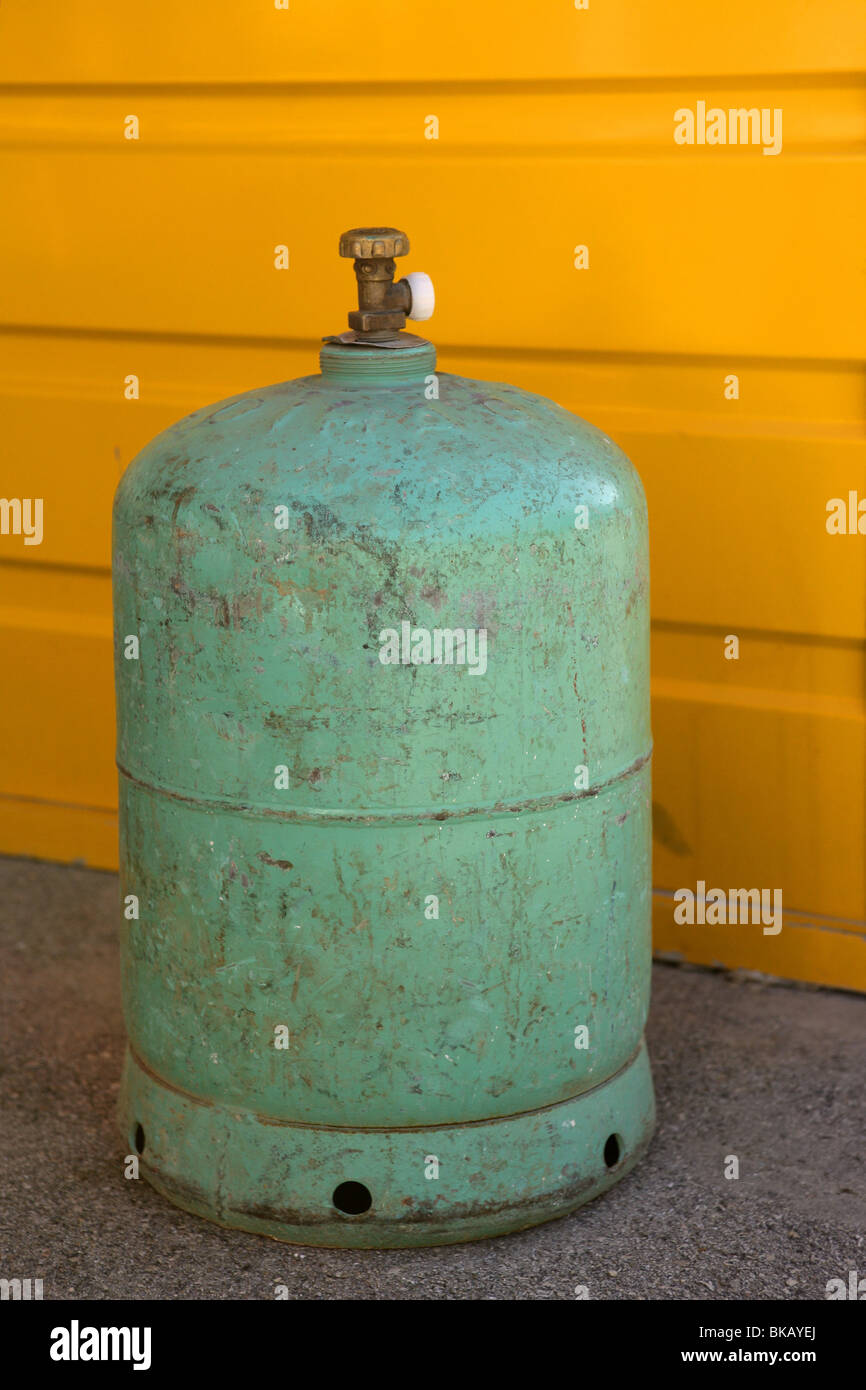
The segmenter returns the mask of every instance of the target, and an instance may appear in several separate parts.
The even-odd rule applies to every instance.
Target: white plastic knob
[[[405,277],[410,290],[411,298],[411,308],[407,316],[411,321],[425,321],[432,316],[435,306],[435,293],[432,280],[425,272],[409,272]]]

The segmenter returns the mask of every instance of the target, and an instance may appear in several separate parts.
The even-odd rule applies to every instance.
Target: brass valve
[[[340,237],[339,250],[340,256],[353,258],[358,290],[358,308],[348,315],[349,328],[369,339],[401,331],[405,326],[406,318],[427,319],[433,311],[433,285],[425,274],[416,272],[394,283],[395,259],[409,253],[409,240],[405,233],[393,228],[353,228]]]

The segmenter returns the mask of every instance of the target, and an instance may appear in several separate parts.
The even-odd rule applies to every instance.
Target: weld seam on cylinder
[[[453,809],[392,811],[360,808],[353,810],[298,808],[284,810],[238,802],[228,799],[202,798],[160,787],[134,775],[118,761],[116,767],[121,776],[134,785],[155,795],[182,802],[206,811],[227,812],[239,815],[284,820],[294,822],[331,822],[351,824],[441,822],[449,820],[542,812],[598,795],[603,791],[637,773],[651,761],[651,749],[620,773],[584,789],[532,798],[521,802],[493,803],[488,806],[458,807]]]
[[[158,1085],[199,1106],[225,1111],[234,1115],[250,1116],[265,1126],[344,1133],[383,1134],[416,1133],[469,1128],[507,1122],[542,1113],[582,1100],[615,1080],[632,1066],[645,1048],[645,1039],[643,1033],[636,1049],[613,1073],[589,1087],[559,1100],[504,1115],[494,1115],[473,1120],[437,1122],[432,1124],[366,1126],[358,1124],[336,1125],[280,1118],[224,1102],[217,1102],[194,1094],[163,1077],[144,1061],[135,1050],[131,1042],[127,1043],[131,1058],[137,1067]]]

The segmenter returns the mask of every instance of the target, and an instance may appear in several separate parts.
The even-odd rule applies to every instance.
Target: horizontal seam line
[[[128,1042],[130,1056],[144,1073],[160,1085],[204,1108],[216,1108],[247,1115],[270,1127],[280,1127],[330,1131],[344,1133],[383,1133],[418,1132],[483,1126],[506,1122],[542,1113],[559,1106],[563,1106],[588,1096],[614,1081],[632,1065],[646,1046],[643,1033],[638,1046],[615,1072],[586,1089],[575,1093],[561,1100],[505,1115],[499,1115],[464,1121],[452,1121],[406,1126],[327,1125],[306,1121],[282,1119],[220,1101],[216,1102],[193,1094],[162,1077],[147,1064]]]
[[[361,808],[354,810],[320,810],[310,807],[283,810],[224,799],[199,797],[159,787],[135,776],[117,760],[116,764],[119,774],[135,785],[153,794],[206,809],[231,811],[237,814],[292,821],[336,821],[354,823],[439,821],[549,809],[599,795],[602,791],[636,773],[651,760],[651,750],[621,772],[606,780],[581,791],[555,793],[522,801],[452,809],[392,811]]]

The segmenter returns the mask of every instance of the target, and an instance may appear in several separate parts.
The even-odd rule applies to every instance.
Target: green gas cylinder
[[[120,822],[122,984],[128,1043],[120,1100],[121,1129],[145,1179],[177,1205],[223,1224],[306,1244],[360,1247],[430,1245],[493,1235],[558,1217],[606,1190],[635,1164],[651,1138],[655,1105],[643,1034],[649,999],[651,886],[647,507],[637,472],[609,438],[550,401],[510,386],[439,372],[434,347],[404,326],[432,310],[431,283],[420,274],[393,281],[408,238],[393,228],[357,229],[339,242],[357,272],[359,307],[320,351],[320,373],[266,387],[196,411],[151,442],[127,469],[115,496],[113,553]]]

